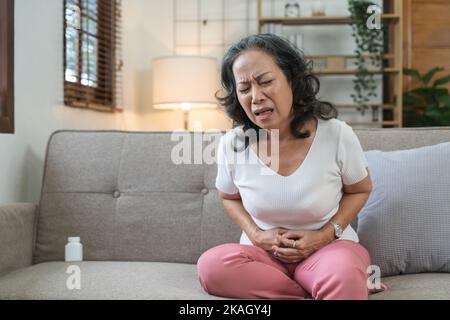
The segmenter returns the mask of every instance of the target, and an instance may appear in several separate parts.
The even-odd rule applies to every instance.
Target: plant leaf
[[[420,98],[409,93],[410,92],[405,92],[403,95],[403,104],[406,105],[415,106],[419,106],[423,105],[423,98]]]
[[[425,74],[422,78],[425,85],[428,84],[431,79],[434,75],[436,73],[444,70],[444,68],[440,67],[434,67]]]
[[[444,106],[449,107],[450,107],[450,95],[448,94],[444,95],[437,95],[436,99],[444,105]]]
[[[418,114],[415,112],[411,110],[404,110],[403,115],[405,126],[410,127],[420,127],[424,126],[423,118]]]
[[[431,97],[447,95],[449,93],[447,88],[443,88],[425,87],[420,87],[410,91],[410,93],[419,95],[424,96]]]
[[[440,121],[442,116],[441,111],[440,113],[439,109],[435,109],[431,110],[426,110],[424,114],[426,116],[436,121]]]
[[[445,76],[447,77],[440,78],[434,81],[433,86],[437,86],[450,82],[450,75]]]
[[[422,77],[419,72],[419,71],[415,69],[405,68],[407,67],[403,68],[403,74],[409,76],[410,76],[422,82]]]

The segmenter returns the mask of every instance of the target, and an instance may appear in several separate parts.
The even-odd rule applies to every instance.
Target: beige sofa
[[[218,299],[204,293],[198,282],[195,264],[202,252],[215,245],[239,241],[240,229],[230,221],[223,208],[214,185],[216,172],[216,164],[175,164],[170,161],[172,149],[180,141],[172,141],[170,132],[58,131],[51,136],[48,144],[40,204],[11,204],[0,207],[0,299]],[[450,128],[415,129],[355,129],[365,150],[377,149],[386,150],[404,149],[450,141]],[[450,275],[446,273],[428,273],[387,277],[382,280],[390,287],[388,291],[372,295],[370,299],[450,299]],[[64,263],[64,247],[68,236],[80,236],[84,247],[84,263]],[[80,289],[68,287],[73,271],[71,265],[79,266]],[[204,148],[209,143],[203,138],[212,133],[190,133]]]

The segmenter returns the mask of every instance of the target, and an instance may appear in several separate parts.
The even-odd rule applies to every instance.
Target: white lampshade
[[[198,108],[214,108],[218,106],[214,96],[219,87],[218,74],[218,64],[216,59],[211,57],[195,56],[172,56],[168,57],[158,58],[153,60],[153,104],[155,109],[182,109],[186,110]]]

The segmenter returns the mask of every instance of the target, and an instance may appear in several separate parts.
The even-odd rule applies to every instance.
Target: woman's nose
[[[258,104],[262,101],[264,100],[264,94],[262,90],[257,86],[253,86],[252,89],[252,103],[254,104]]]

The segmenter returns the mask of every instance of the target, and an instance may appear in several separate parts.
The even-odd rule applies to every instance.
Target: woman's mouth
[[[273,109],[272,108],[264,107],[257,110],[254,110],[253,112],[256,118],[256,120],[260,121],[265,120],[271,117],[273,113]]]

